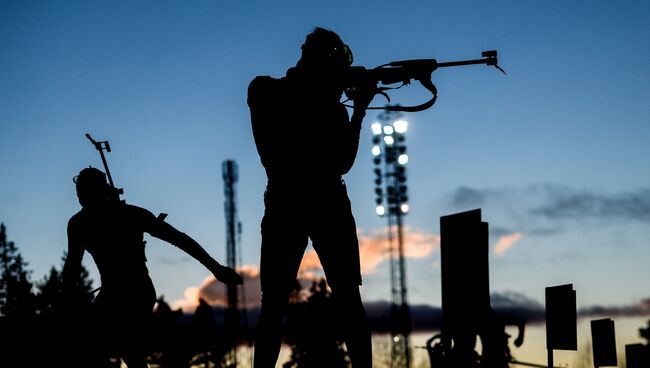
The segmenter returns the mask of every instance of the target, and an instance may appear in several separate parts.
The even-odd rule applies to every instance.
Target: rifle
[[[101,157],[104,168],[110,185],[112,189],[113,194],[118,201],[125,202],[119,196],[124,193],[122,188],[116,188],[112,179],[107,163],[104,153],[104,149],[107,152],[112,152],[108,141],[102,141],[98,142],[93,139],[87,132],[85,135],[99,152]]]
[[[426,110],[434,104],[437,98],[437,90],[431,79],[432,72],[439,68],[456,66],[482,64],[495,67],[506,75],[504,70],[497,65],[497,50],[482,51],[482,58],[478,59],[444,62],[439,62],[435,59],[416,59],[396,61],[381,65],[372,69],[368,69],[362,66],[356,66],[350,67],[345,77],[345,93],[349,100],[353,100],[359,89],[369,85],[387,85],[401,83],[398,87],[378,86],[375,94],[382,94],[390,103],[390,98],[385,91],[397,89],[409,84],[412,80],[416,80],[432,94],[431,99],[423,104],[411,106],[388,105],[384,107],[368,107],[368,109],[380,109],[390,111],[397,111],[414,112]]]
[[[107,152],[111,152],[110,145],[108,141],[102,141],[98,142],[93,139],[87,132],[85,135],[99,152],[102,160],[103,165],[105,169],[108,180],[116,199],[123,203],[126,202],[118,197],[124,193],[122,188],[116,188],[113,182],[107,163],[104,153],[104,149]],[[160,213],[157,218],[163,222],[168,215],[165,213]]]

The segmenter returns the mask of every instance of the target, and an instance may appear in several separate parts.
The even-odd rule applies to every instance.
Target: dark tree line
[[[65,258],[64,254],[58,267],[53,266],[41,280],[33,282],[28,265],[13,242],[8,240],[6,226],[0,223],[0,367],[60,367],[67,366],[78,342],[83,340],[93,326],[85,321],[95,295],[93,283],[86,268],[81,268],[75,282],[64,289],[61,279],[61,272]],[[149,338],[146,345],[149,364],[161,368],[186,368],[190,366],[220,367],[226,352],[222,327],[216,321],[213,308],[202,299],[194,315],[186,315],[179,309],[174,311],[161,295],[149,322]],[[115,367],[119,367],[119,362],[115,361]]]

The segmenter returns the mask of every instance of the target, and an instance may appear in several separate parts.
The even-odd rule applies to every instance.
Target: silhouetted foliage
[[[647,323],[647,327],[645,328],[640,328],[639,331],[639,336],[644,339],[646,340],[646,345],[650,345],[650,320],[648,320]]]
[[[35,329],[38,333],[39,350],[44,353],[40,358],[48,367],[67,363],[73,353],[71,346],[77,345],[82,338],[83,330],[88,327],[78,323],[79,316],[84,316],[88,314],[93,298],[92,287],[93,281],[89,278],[89,274],[86,268],[81,266],[75,276],[75,284],[71,283],[64,289],[60,270],[53,265],[48,274],[40,281],[36,283],[36,310]],[[61,269],[65,261],[66,254],[61,257]],[[65,330],[65,337],[61,334]]]
[[[81,266],[78,270],[74,283],[67,285],[65,291],[61,276],[61,272],[53,266],[50,271],[41,281],[36,284],[37,291],[36,298],[36,310],[39,315],[44,316],[52,316],[61,315],[67,308],[72,308],[78,311],[86,311],[89,309],[93,299],[93,280],[89,278],[89,272],[85,267]],[[62,258],[62,263],[65,262],[66,255],[65,252]]]
[[[223,334],[216,322],[212,307],[205,300],[201,298],[191,321],[191,336],[193,341],[194,355],[192,362],[195,365],[199,365],[207,368],[208,367],[220,366],[223,358],[226,352],[224,341]]]
[[[7,239],[6,226],[0,223],[0,349],[0,366],[5,367],[17,366],[18,359],[24,359],[27,344],[33,341],[35,330],[35,297],[32,291],[32,284],[29,279],[30,273],[27,269],[27,262],[24,261],[15,244]],[[22,366],[29,363],[21,362]]]
[[[37,291],[36,298],[36,310],[39,315],[44,316],[55,315],[62,312],[64,307],[63,286],[60,276],[60,272],[52,265],[48,275],[45,276],[42,281],[36,284]]]
[[[292,302],[289,307],[287,315],[287,330],[285,342],[291,346],[291,359],[282,366],[286,368],[316,368],[320,367],[343,368],[350,368],[350,360],[344,347],[343,338],[337,333],[336,322],[333,313],[331,294],[324,279],[319,282],[314,282],[309,290],[309,295],[306,299],[300,298],[301,290],[295,286],[291,297]]]
[[[24,260],[13,242],[7,240],[6,229],[5,224],[0,224],[0,316],[15,319],[22,319],[27,318],[33,315],[35,311],[35,300],[32,290],[32,284],[29,279],[30,273],[26,268],[28,264]]]
[[[157,300],[157,305],[151,316],[149,332],[150,336],[148,350],[148,363],[156,365],[159,368],[187,368],[193,355],[193,347],[188,336],[190,333],[189,328],[182,323],[183,312],[179,309],[173,310],[168,303],[164,300],[164,296],[160,296]]]
[[[645,344],[631,344],[626,346],[626,363],[628,368],[644,368],[650,366],[650,319],[647,322],[647,327],[643,328],[639,328],[639,337],[645,340]]]

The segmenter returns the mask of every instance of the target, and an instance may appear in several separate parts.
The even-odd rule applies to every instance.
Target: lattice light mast
[[[236,162],[232,160],[225,160],[222,164],[225,198],[224,205],[226,224],[226,253],[227,266],[235,269],[240,266],[239,235],[241,232],[241,225],[238,219],[237,213],[235,184],[238,180],[238,171]],[[227,302],[224,325],[226,340],[226,346],[228,350],[224,358],[224,366],[229,367],[237,367],[237,347],[243,335],[242,320],[245,320],[245,309],[243,309],[243,317],[239,310],[241,301],[241,307],[245,308],[244,294],[238,292],[238,285],[227,285]]]
[[[408,161],[405,143],[405,135],[408,125],[399,112],[385,111],[378,116],[379,121],[372,124],[373,142],[372,150],[375,176],[376,214],[388,219],[388,242],[390,259],[391,301],[390,328],[392,340],[391,359],[391,367],[411,368],[411,355],[410,338],[411,326],[410,309],[408,304],[404,255],[402,219],[409,211],[406,177],[406,165]]]

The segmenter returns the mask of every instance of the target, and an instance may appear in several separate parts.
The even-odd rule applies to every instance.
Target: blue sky
[[[316,25],[336,30],[355,53],[355,65],[373,67],[390,61],[412,58],[435,58],[441,61],[476,58],[483,50],[497,49],[506,76],[491,68],[476,66],[440,69],[432,74],[440,95],[434,108],[408,115],[409,187],[412,211],[405,220],[412,236],[420,240],[407,264],[410,300],[414,303],[440,306],[440,270],[437,243],[440,216],[480,207],[490,227],[490,286],[493,293],[517,293],[543,304],[544,287],[573,282],[579,307],[636,305],[650,296],[648,265],[650,261],[650,171],[646,170],[650,151],[650,75],[647,71],[650,4],[644,1],[429,1],[375,2],[215,1],[165,1],[0,1],[0,217],[38,280],[59,260],[66,247],[65,229],[68,218],[79,209],[71,178],[85,166],[102,167],[99,157],[83,134],[110,141],[109,165],[117,185],[124,188],[126,202],[169,214],[168,222],[195,238],[219,260],[225,260],[225,228],[221,161],[236,159],[240,172],[237,197],[242,233],[243,263],[255,268],[259,255],[259,233],[265,177],[253,143],[246,101],[247,84],[257,75],[280,76],[297,61],[304,37]],[[359,155],[346,180],[363,244],[376,244],[386,222],[375,215],[369,126],[377,115],[369,111],[362,134]],[[183,299],[186,289],[200,286],[208,272],[172,246],[148,238],[149,267],[158,291],[171,301]],[[363,296],[366,301],[389,299],[388,264],[376,257],[374,265],[364,276]],[[393,102],[419,103],[428,97],[423,89],[415,85],[392,94]],[[510,247],[500,253],[494,248],[508,238]],[[377,96],[374,106],[385,103]]]

